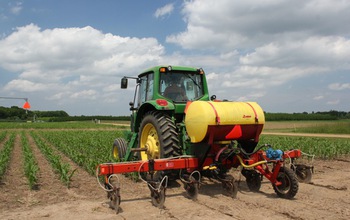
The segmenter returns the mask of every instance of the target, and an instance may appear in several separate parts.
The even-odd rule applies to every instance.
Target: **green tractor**
[[[189,67],[171,66],[156,66],[143,72],[137,77],[124,77],[121,81],[121,88],[126,90],[128,83],[128,78],[135,79],[137,83],[133,102],[130,102],[131,118],[131,133],[127,141],[119,138],[115,140],[113,151],[113,156],[121,161],[144,160],[166,158],[189,154],[183,134],[184,132],[184,113],[187,102],[199,100],[209,101],[209,96],[206,79],[203,70]]]

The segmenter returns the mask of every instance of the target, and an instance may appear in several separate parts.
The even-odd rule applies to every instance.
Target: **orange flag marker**
[[[23,109],[30,109],[31,107],[28,101],[26,101],[23,106]]]

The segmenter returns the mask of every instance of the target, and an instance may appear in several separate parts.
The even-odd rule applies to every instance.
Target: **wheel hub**
[[[143,128],[141,140],[141,146],[143,146],[148,149],[147,150],[146,152],[142,152],[141,154],[142,160],[152,159],[156,159],[160,158],[160,153],[159,149],[160,147],[159,138],[157,132],[155,128],[152,124],[149,123]]]

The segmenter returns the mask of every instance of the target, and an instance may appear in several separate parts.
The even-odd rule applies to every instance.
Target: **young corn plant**
[[[350,139],[346,138],[338,139],[332,138],[310,137],[300,137],[280,136],[266,135],[262,135],[258,145],[266,143],[271,144],[274,148],[284,150],[295,149],[299,149],[305,153],[314,155],[318,158],[323,159],[334,159],[343,155],[350,155]]]
[[[55,153],[53,149],[40,138],[36,133],[32,132],[30,134],[33,138],[35,142],[38,147],[48,160],[55,171],[59,174],[61,182],[62,181],[69,189],[72,178],[72,177],[76,170],[71,171],[70,165],[67,163],[62,162],[62,161],[59,155]]]
[[[4,140],[2,139],[5,139],[7,132],[8,131],[2,131],[0,134],[0,142]]]
[[[114,138],[123,135],[119,132],[111,131],[67,131],[61,130],[63,131],[45,131],[41,132],[41,136],[46,140],[52,144],[58,150],[64,153],[68,157],[73,160],[76,164],[84,168],[88,172],[92,175],[95,175],[96,166],[101,163],[111,161],[113,161],[111,150],[112,145]]]
[[[21,135],[21,139],[22,147],[24,162],[24,168],[25,176],[27,177],[30,189],[37,189],[38,185],[38,179],[37,175],[39,170],[39,168],[35,159],[24,132],[22,132]]]
[[[14,145],[15,137],[15,133],[11,133],[10,136],[10,138],[5,142],[3,147],[0,151],[0,180],[2,179],[5,173],[9,163],[11,155]]]

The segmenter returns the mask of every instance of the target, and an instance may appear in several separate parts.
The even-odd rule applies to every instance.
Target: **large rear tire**
[[[176,127],[170,117],[170,116],[162,112],[156,111],[151,111],[146,113],[142,120],[139,130],[138,139],[139,148],[145,148],[148,150],[140,152],[140,159],[144,161],[146,160],[155,159],[175,157],[181,155],[181,149],[179,145],[178,134],[176,130]],[[154,178],[160,180],[167,174],[171,180],[177,178],[178,172],[174,171],[162,171],[160,172],[156,172]]]
[[[181,155],[181,149],[179,145],[178,134],[176,130],[176,127],[170,117],[166,114],[162,112],[155,111],[151,111],[146,113],[142,120],[139,130],[138,138],[139,148],[147,148],[147,151],[140,151],[140,159],[143,160],[167,158]]]

